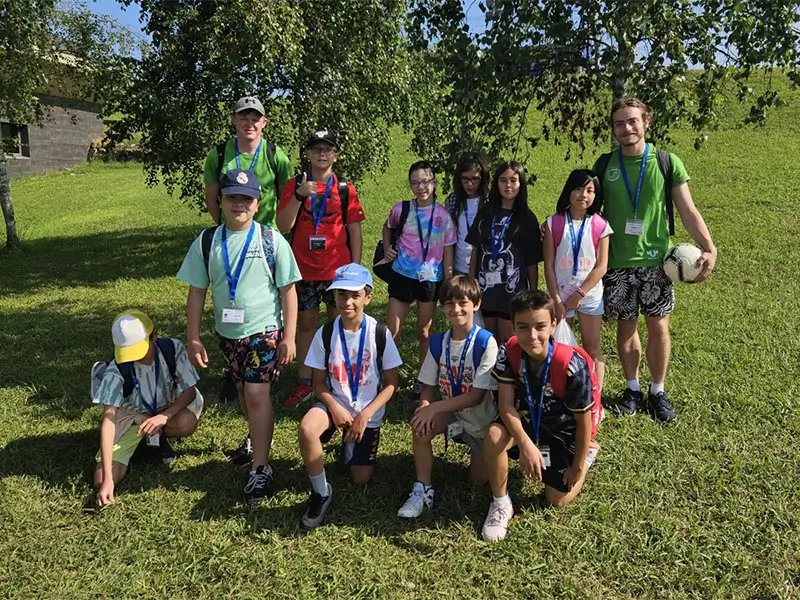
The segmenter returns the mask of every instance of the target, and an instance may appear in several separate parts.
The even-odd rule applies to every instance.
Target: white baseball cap
[[[117,363],[133,362],[142,359],[148,352],[150,343],[149,338],[154,328],[152,320],[142,312],[137,310],[129,310],[117,316],[112,326],[112,337],[115,349],[115,359]]]

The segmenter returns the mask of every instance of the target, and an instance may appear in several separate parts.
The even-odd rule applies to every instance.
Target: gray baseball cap
[[[249,96],[240,98],[235,104],[233,112],[236,114],[245,110],[255,110],[262,115],[266,115],[263,105],[259,99],[255,97]]]

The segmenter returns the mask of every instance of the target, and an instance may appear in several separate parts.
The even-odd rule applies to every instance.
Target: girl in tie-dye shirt
[[[396,339],[412,302],[417,301],[417,330],[420,364],[426,354],[439,290],[444,280],[453,276],[454,246],[457,240],[457,231],[447,209],[436,201],[436,175],[432,165],[424,161],[413,163],[409,170],[409,181],[414,197],[410,202],[407,219],[397,239],[396,247],[392,247],[392,231],[400,225],[403,202],[396,203],[392,208],[383,231],[385,258],[393,261],[393,276],[388,285],[389,301],[387,315],[387,326]],[[415,384],[414,395],[416,399],[422,387]]]

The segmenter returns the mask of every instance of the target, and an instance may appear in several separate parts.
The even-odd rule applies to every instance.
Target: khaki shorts
[[[116,414],[114,442],[112,460],[127,466],[136,449],[144,437],[138,436],[138,426],[150,416],[123,408],[118,408]],[[195,389],[196,393],[195,397],[186,408],[193,413],[198,421],[202,415],[204,404],[204,400],[199,390]],[[96,462],[101,462],[101,454],[99,450],[96,455]]]

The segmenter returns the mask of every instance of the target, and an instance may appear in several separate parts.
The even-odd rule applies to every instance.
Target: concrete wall
[[[41,96],[40,101],[51,110],[49,116],[41,126],[33,125],[28,126],[30,157],[9,157],[7,164],[11,177],[71,168],[86,162],[88,149],[92,141],[100,136],[103,131],[103,122],[98,118],[98,106],[87,102],[47,96]]]

